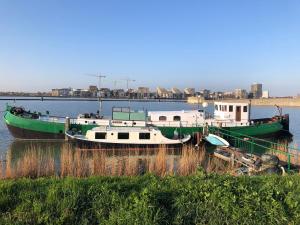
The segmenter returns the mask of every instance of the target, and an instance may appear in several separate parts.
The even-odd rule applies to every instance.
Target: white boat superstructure
[[[147,112],[143,111],[136,112],[132,111],[128,108],[113,108],[112,118],[104,118],[94,114],[85,114],[79,115],[77,119],[74,120],[74,123],[79,124],[103,126],[130,127],[143,127],[147,125],[151,125],[159,127],[202,127],[206,124],[213,126],[229,127],[244,126],[250,126],[250,105],[246,103],[216,102],[215,101],[213,115],[212,115],[202,109],[196,110],[161,111],[151,111]]]
[[[77,134],[70,131],[66,132],[66,134],[69,138],[85,142],[95,143],[110,144],[138,145],[174,145],[183,143],[187,142],[191,139],[191,135],[186,135],[182,138],[170,139],[163,136],[160,130],[156,128],[152,127],[96,127],[87,131],[86,135]]]
[[[149,111],[148,114],[148,123],[149,123],[156,126],[161,126],[180,127],[182,126],[187,127],[191,127],[196,126],[200,124],[203,125],[209,118],[209,114],[206,112],[202,110],[182,110],[178,111]]]
[[[202,127],[206,124],[213,126],[231,127],[236,126],[249,126],[250,122],[250,107],[248,103],[239,103],[219,102],[215,102],[214,107],[214,112],[213,116],[207,112],[203,110],[191,110],[169,111],[148,111],[148,123],[156,126],[163,127]]]
[[[112,118],[101,117],[97,114],[89,113],[84,114],[80,114],[74,121],[74,123],[78,124],[91,125],[106,126],[127,127],[144,127],[146,126],[147,118],[146,112],[142,111],[135,111],[129,110],[131,109],[127,107],[121,108],[117,107],[113,107],[112,112]]]
[[[79,117],[73,121],[75,122],[74,123],[79,124],[90,125],[105,126],[109,126],[126,127],[141,127],[146,126],[146,121],[142,121],[124,120],[115,120],[108,118],[89,118]]]

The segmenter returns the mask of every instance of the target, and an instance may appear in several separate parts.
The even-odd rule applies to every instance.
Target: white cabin
[[[184,143],[190,140],[191,135],[185,135],[182,139],[176,138],[178,139],[169,139],[162,135],[161,131],[159,129],[151,127],[139,127],[141,128],[135,127],[97,127],[87,131],[86,135],[76,134],[72,134],[72,130],[65,133],[70,138],[79,140],[84,141],[97,143],[116,144],[123,144],[144,145],[148,145],[173,144],[177,144]]]
[[[236,123],[240,125],[246,125],[249,123],[250,117],[250,108],[248,103],[239,103],[219,102],[215,102],[214,105],[214,118],[216,122],[232,123]]]
[[[208,115],[205,111],[201,110],[183,110],[179,111],[149,111],[148,114],[148,123],[158,126],[172,126],[176,127],[185,126],[194,126],[197,124],[204,124],[205,120],[208,116]]]

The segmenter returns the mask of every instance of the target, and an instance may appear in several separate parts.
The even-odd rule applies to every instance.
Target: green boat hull
[[[241,134],[251,136],[263,136],[268,135],[279,132],[283,129],[283,126],[280,121],[270,123],[262,124],[248,126],[236,127],[223,127],[223,130],[224,129],[235,132]],[[170,138],[174,136],[174,132],[178,132],[180,134],[188,134],[192,135],[199,132],[202,133],[203,127],[159,127],[159,128],[165,136]]]
[[[24,118],[15,115],[7,111],[4,116],[4,120],[8,128],[11,133],[15,138],[26,139],[65,139],[65,123],[52,121],[50,122],[36,119],[32,119]],[[75,129],[80,130],[85,134],[89,130],[97,126],[95,125],[89,125],[71,124],[70,127]]]
[[[27,139],[63,139],[65,136],[65,123],[52,121],[50,122],[37,119],[30,119],[17,116],[13,114],[9,111],[7,111],[4,116],[4,120],[8,128],[14,137],[18,138]],[[225,129],[246,135],[252,136],[256,136],[267,135],[281,131],[283,128],[283,123],[280,120],[267,123],[262,123],[254,125],[237,127],[223,127]],[[174,132],[181,134],[188,134],[193,135],[196,133],[202,132],[203,128],[201,127],[158,127],[166,137],[172,138],[174,136]],[[84,134],[89,130],[97,126],[95,125],[75,124],[71,124],[70,127],[71,128],[79,130]]]

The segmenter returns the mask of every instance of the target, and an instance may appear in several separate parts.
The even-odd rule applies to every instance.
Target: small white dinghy
[[[86,146],[92,145],[92,147],[101,146],[123,146],[121,145],[130,146],[145,146],[168,145],[175,145],[182,144],[187,142],[191,139],[191,135],[186,135],[182,138],[172,139],[167,138],[163,136],[160,130],[154,127],[97,127],[87,131],[86,135],[78,134],[68,130],[65,134],[71,139],[73,139]]]
[[[228,147],[231,145],[227,142],[229,141],[227,141],[221,137],[213,134],[210,134],[205,137],[206,142],[207,140],[210,144],[222,147]]]

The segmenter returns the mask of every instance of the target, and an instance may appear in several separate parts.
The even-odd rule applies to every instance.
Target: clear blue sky
[[[122,0],[93,1],[55,0],[0,0],[0,91],[14,90],[25,91],[49,90],[55,87],[70,87],[82,88],[97,82],[93,77],[84,76],[88,73],[101,72],[107,76],[104,86],[113,87],[113,80],[129,77],[137,80],[133,86],[148,86],[153,88],[159,85],[168,88],[175,86],[180,88],[192,86],[197,89],[228,90],[239,88],[249,89],[250,83],[259,82],[264,83],[264,89],[269,89],[272,95],[295,95],[300,92],[300,1],[278,0],[200,0],[190,1]],[[125,86],[125,82],[117,84],[120,88]]]

